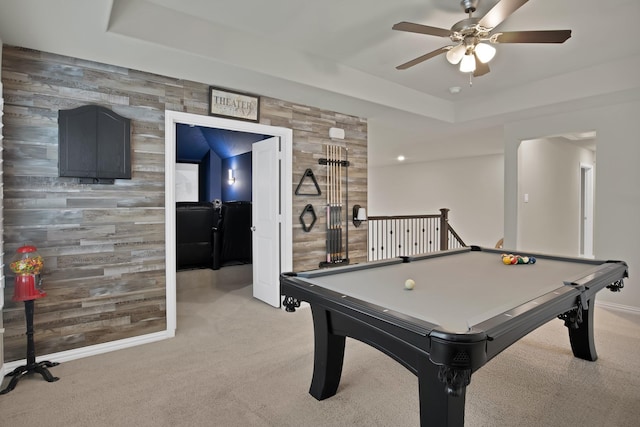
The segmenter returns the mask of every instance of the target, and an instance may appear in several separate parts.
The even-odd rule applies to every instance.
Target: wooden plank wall
[[[326,260],[326,187],[327,178],[326,167],[318,163],[319,159],[326,158],[326,144],[338,145],[348,149],[349,166],[349,208],[356,204],[366,207],[367,197],[367,124],[365,119],[298,105],[272,99],[264,99],[261,105],[261,122],[275,126],[280,126],[293,129],[293,178],[293,239],[294,245],[293,270],[298,271],[318,268],[320,262]],[[349,257],[352,262],[364,262],[367,258],[367,238],[366,227],[355,228],[349,221]],[[311,169],[323,193],[319,196],[295,195],[295,191],[307,168]],[[309,232],[305,232],[298,218],[307,204],[311,204],[318,218],[316,223]],[[333,127],[345,129],[345,140],[333,140],[329,138],[329,130]],[[302,193],[312,193],[315,189],[308,179],[303,184]],[[343,176],[343,189],[346,194],[346,177]],[[344,223],[343,230],[347,227]]]
[[[38,354],[48,354],[164,330],[166,326],[165,296],[164,183],[164,111],[171,110],[206,115],[208,110],[208,87],[217,82],[199,83],[6,45],[2,49],[2,82],[4,86],[4,223],[5,259],[9,260],[19,246],[28,243],[36,245],[45,260],[44,280],[47,297],[36,300],[35,333]],[[68,109],[88,104],[102,105],[132,120],[132,180],[116,180],[115,185],[83,185],[74,178],[58,178],[57,115],[59,109]],[[311,166],[324,186],[323,169],[316,163],[329,140],[329,127],[345,128],[346,139],[338,142],[350,148],[350,203],[366,204],[366,120],[269,98],[261,97],[261,123],[292,128],[294,134],[293,157],[294,165],[293,192],[304,170]],[[304,233],[297,217],[308,202],[319,208],[323,198],[293,196],[294,269],[316,268],[324,256],[326,221],[320,214],[314,230]],[[22,359],[27,355],[23,304],[13,302],[13,274],[5,268],[4,349],[6,362]],[[350,227],[350,249],[352,261],[366,261],[366,229]]]

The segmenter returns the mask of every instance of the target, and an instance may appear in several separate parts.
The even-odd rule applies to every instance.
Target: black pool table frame
[[[466,333],[453,333],[440,329],[437,325],[311,284],[295,273],[285,273],[280,276],[281,290],[287,310],[292,312],[303,300],[310,304],[314,326],[314,370],[309,393],[319,401],[335,395],[341,378],[346,337],[350,337],[373,346],[403,365],[418,377],[421,426],[464,426],[465,387],[470,383],[471,374],[498,354],[533,330],[557,317],[563,320],[568,329],[571,347],[575,357],[591,361],[597,360],[593,334],[593,305],[596,293],[605,288],[618,292],[623,286],[622,279],[628,276],[626,263],[619,261],[597,261],[570,258],[571,260],[599,265],[596,273],[591,274],[515,308],[475,325]],[[441,256],[449,256],[468,251],[503,252],[496,250],[474,246],[460,249],[379,262],[340,267],[340,271],[350,271],[401,262],[410,262]],[[539,259],[565,260],[566,258],[533,254]],[[334,274],[333,269],[317,270],[318,275]]]

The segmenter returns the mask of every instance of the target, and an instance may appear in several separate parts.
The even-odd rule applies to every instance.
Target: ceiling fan
[[[571,30],[547,30],[533,31],[491,32],[509,16],[529,0],[500,0],[483,18],[476,18],[472,16],[476,9],[478,0],[462,0],[460,4],[469,17],[454,24],[450,30],[407,22],[401,22],[391,27],[395,30],[450,38],[454,45],[445,46],[395,67],[399,70],[407,69],[446,52],[446,58],[452,64],[460,64],[460,71],[470,73],[477,77],[486,74],[490,71],[488,64],[495,54],[496,50],[491,44],[504,43],[562,43],[571,37]]]

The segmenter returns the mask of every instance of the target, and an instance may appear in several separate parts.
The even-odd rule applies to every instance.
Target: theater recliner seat
[[[238,201],[236,202],[224,202],[220,209],[220,221],[214,232],[214,257],[213,264],[215,269],[225,265],[244,264],[252,263],[252,233],[251,229],[252,221],[252,207],[251,202],[245,201]]]
[[[214,228],[217,224],[217,218],[218,214],[214,209],[213,204],[208,202],[176,202],[176,266],[177,270],[200,268],[213,268],[213,232]]]

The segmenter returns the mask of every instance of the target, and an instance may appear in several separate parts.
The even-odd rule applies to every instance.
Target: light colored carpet
[[[337,395],[320,403],[308,394],[313,364],[313,328],[309,309],[289,313],[275,309],[251,298],[251,266],[232,266],[217,271],[198,270],[178,273],[178,330],[174,339],[64,363],[50,370],[61,380],[49,384],[36,375],[23,378],[12,392],[0,397],[0,426],[7,426],[302,426],[419,426],[417,378],[385,355],[359,342],[348,340],[342,380]],[[560,320],[553,321],[530,334],[475,373],[467,390],[466,426],[638,426],[640,422],[640,316],[596,308],[596,343],[600,359],[594,363],[576,359],[572,356],[566,331]]]

